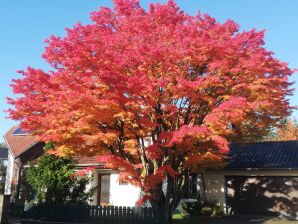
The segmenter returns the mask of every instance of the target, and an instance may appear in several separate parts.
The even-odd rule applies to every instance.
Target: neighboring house
[[[8,169],[5,190],[5,195],[10,195],[11,201],[21,200],[26,201],[28,191],[26,188],[26,184],[23,184],[24,178],[24,171],[28,165],[29,162],[34,160],[43,154],[43,144],[35,137],[28,133],[24,132],[17,126],[15,126],[6,133],[4,137],[9,149]],[[95,157],[74,157],[73,159],[76,161],[78,169],[80,169],[92,166],[97,166],[98,168],[93,171],[94,178],[89,187],[97,187],[96,193],[91,199],[93,205],[101,205],[112,204],[118,206],[134,206],[136,202],[140,197],[140,189],[126,183],[119,182],[118,178],[119,176],[117,172],[109,169],[106,169],[100,166]]]
[[[21,187],[19,183],[21,179],[23,168],[26,165],[28,165],[28,162],[33,160],[39,157],[43,152],[43,143],[39,142],[38,138],[27,133],[18,128],[18,126],[15,126],[8,131],[4,136],[4,139],[8,147],[8,159],[6,181],[4,195],[11,195],[11,200],[15,200],[21,196],[20,193]]]
[[[222,205],[228,214],[255,214],[266,215],[272,212],[294,217],[298,217],[298,141],[287,141],[283,142],[264,142],[249,144],[231,144],[226,168],[222,170],[209,170],[200,175],[195,175],[189,180],[187,190],[184,198],[193,199],[205,198],[209,201],[213,201]],[[27,190],[22,188],[21,179],[23,171],[30,161],[34,160],[43,153],[43,144],[38,141],[35,137],[27,133],[23,133],[18,127],[14,127],[6,133],[5,138],[6,142],[9,147],[9,160],[5,193],[11,195],[14,200],[18,199],[25,200],[22,193]],[[97,191],[92,200],[92,205],[102,205],[111,204],[121,206],[133,206],[139,198],[141,193],[139,189],[127,183],[119,182],[117,172],[99,166],[94,157],[78,157],[74,158],[77,163],[78,169],[95,165],[99,168],[93,171],[94,179],[89,187],[96,187]]]
[[[4,147],[0,147],[0,164],[1,168],[0,173],[0,192],[3,193],[4,191],[6,175],[7,166],[8,162],[8,148]]]

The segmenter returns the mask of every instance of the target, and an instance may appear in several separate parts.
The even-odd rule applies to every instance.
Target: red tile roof
[[[4,136],[4,137],[14,157],[17,157],[26,151],[39,142],[39,138],[30,134],[25,134],[13,135],[13,131],[14,133],[19,127],[17,126],[13,126]]]
[[[15,158],[31,148],[32,147],[39,142],[39,138],[30,134],[20,134],[14,135],[13,133],[20,127],[18,126],[14,126],[4,135],[5,139],[11,150],[14,157]],[[78,165],[99,165],[99,162],[96,161],[96,156],[92,157],[88,157],[74,156],[73,158]]]
[[[77,163],[77,164],[82,166],[83,165],[100,165],[99,161],[98,163],[96,157],[97,156],[91,157],[87,157],[75,156],[71,158]]]

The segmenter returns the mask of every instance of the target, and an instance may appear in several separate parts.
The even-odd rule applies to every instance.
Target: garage
[[[208,170],[203,173],[204,185],[201,189],[204,189],[206,200],[214,202],[222,206],[227,215],[277,215],[292,219],[298,220],[298,141],[276,141],[274,142],[261,142],[245,144],[235,143],[230,143],[230,151],[227,157],[227,163],[224,169],[220,170]]]
[[[230,214],[243,215],[249,215],[253,214],[262,215],[282,215],[296,217],[298,216],[298,177],[272,176],[253,176],[255,177],[247,176],[226,176],[226,201]]]

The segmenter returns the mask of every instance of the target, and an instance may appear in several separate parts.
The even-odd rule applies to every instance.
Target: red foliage
[[[174,177],[179,175],[179,172],[175,171],[170,165],[165,165],[160,167],[155,171],[155,173],[154,174],[147,176],[145,180],[144,181],[144,191],[147,192],[158,187],[162,183],[168,173],[173,179]]]
[[[90,167],[92,166],[88,167],[84,169],[77,170],[74,175],[79,176],[84,176],[90,174],[90,172],[91,172],[97,168],[95,167]]]

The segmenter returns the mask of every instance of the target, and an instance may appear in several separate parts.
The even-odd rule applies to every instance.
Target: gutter
[[[233,168],[223,169],[221,170],[228,171],[253,171],[264,170],[268,171],[273,170],[298,170],[298,166],[297,168]]]

